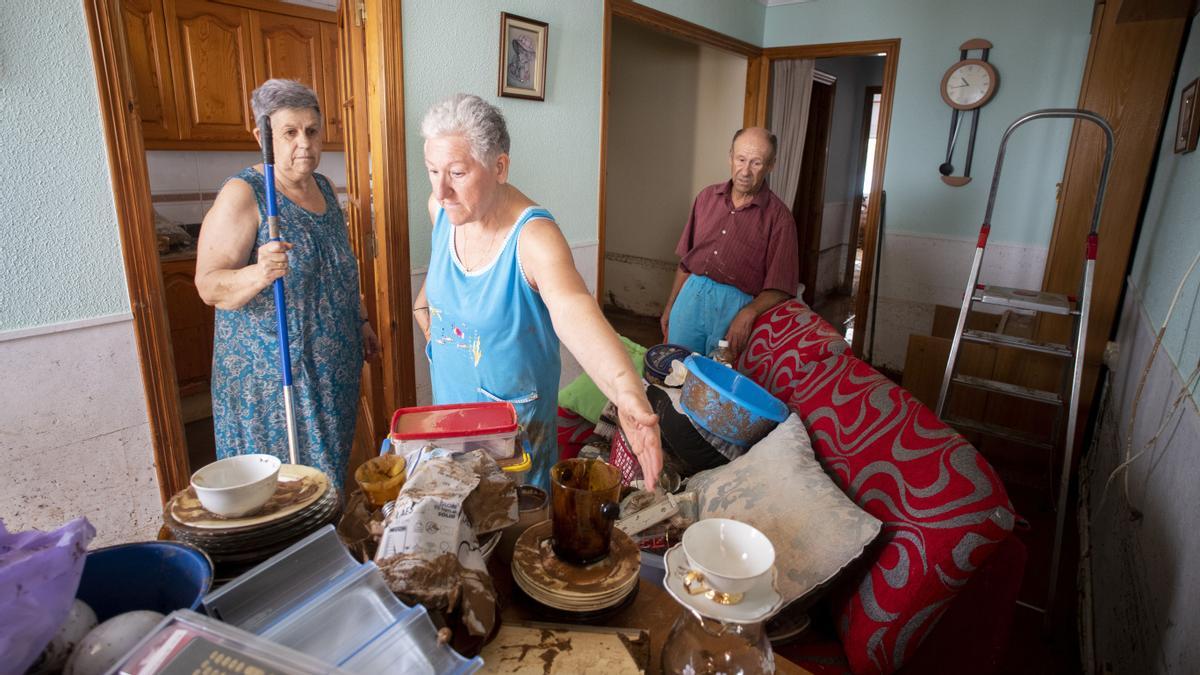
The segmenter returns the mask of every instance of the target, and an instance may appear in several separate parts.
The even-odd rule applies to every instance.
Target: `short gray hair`
[[[482,163],[489,164],[497,159],[500,155],[510,153],[511,142],[504,117],[499,109],[475,95],[459,93],[435,104],[426,113],[421,126],[421,134],[426,140],[444,136],[461,136],[468,141],[473,157]]]
[[[320,124],[323,120],[318,98],[312,89],[300,82],[286,79],[269,79],[252,92],[251,101],[252,110],[256,121],[264,115],[268,116],[281,109],[313,109],[316,113]]]

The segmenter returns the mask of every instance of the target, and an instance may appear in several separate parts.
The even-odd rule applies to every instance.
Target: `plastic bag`
[[[86,518],[80,517],[51,532],[33,530],[19,533],[9,533],[0,519],[0,673],[24,673],[55,635],[66,618],[75,597],[86,558],[88,545],[97,532]]]

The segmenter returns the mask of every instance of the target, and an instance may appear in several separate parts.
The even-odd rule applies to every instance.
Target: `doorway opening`
[[[207,47],[238,60],[243,77],[175,78],[179,87],[259,80],[290,73],[273,71],[274,63],[250,66],[252,51],[220,51],[230,22],[245,30],[245,13],[216,6],[163,16],[157,5],[133,0],[89,0],[85,2],[124,262],[162,502],[188,486],[191,472],[214,457],[209,387],[212,341],[212,310],[201,303],[194,285],[194,254],[161,249],[154,210],[173,211],[183,224],[198,223],[216,195],[205,191],[199,158],[192,157],[192,192],[183,199],[154,200],[153,196],[164,162],[178,169],[190,153],[217,151],[205,158],[234,163],[238,166],[204,166],[205,171],[231,175],[255,161],[253,144],[240,137],[227,142],[200,134],[179,138],[175,100],[215,101],[227,106],[213,114],[241,120],[230,128],[240,133],[249,129],[248,112],[227,101],[245,101],[240,90],[229,96],[183,96],[161,84],[172,70],[166,56],[180,51],[179,36],[218,42],[214,45],[187,44],[195,51]],[[325,102],[327,131],[344,135],[345,157],[332,159],[337,173],[345,172],[345,208],[351,245],[357,257],[368,314],[378,332],[384,352],[383,363],[365,368],[350,468],[372,454],[389,423],[382,412],[414,399],[409,332],[393,329],[394,297],[408,297],[408,252],[403,174],[403,125],[399,6],[379,0],[368,0],[373,9],[364,20],[343,2],[335,19],[328,11],[302,7],[296,24],[319,32],[279,29],[280,40],[304,39],[300,54],[325,53],[333,63],[310,83]],[[402,168],[389,171],[374,167],[369,178],[367,160]],[[220,27],[214,30],[182,31],[189,24]],[[280,49],[284,68],[297,50]],[[270,39],[271,28],[263,22],[261,39]],[[150,154],[146,151],[176,151],[171,156]],[[147,165],[159,163],[152,178]],[[186,201],[188,208],[170,208]]]
[[[747,44],[740,51],[712,43],[700,30],[688,36],[657,23],[641,10],[614,2],[607,53],[607,104],[604,122],[605,152],[602,222],[601,226],[599,303],[616,332],[647,348],[665,341],[660,322],[679,262],[675,250],[696,195],[706,186],[729,179],[729,146],[733,133],[744,125],[744,100],[749,54],[758,50]]]
[[[801,298],[853,343],[855,326],[855,301],[860,289],[865,224],[872,184],[884,68],[883,56],[874,55],[776,61],[772,70],[771,114],[768,123],[782,138],[777,172],[786,184],[779,186],[784,195],[794,195],[792,206],[798,232]],[[794,114],[785,106],[800,103],[800,114]],[[793,179],[797,183],[793,191],[787,191]]]

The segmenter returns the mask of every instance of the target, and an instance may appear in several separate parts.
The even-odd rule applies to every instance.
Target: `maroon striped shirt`
[[[765,289],[777,289],[792,295],[798,288],[798,250],[796,228],[792,213],[765,184],[750,202],[739,208],[732,206],[731,180],[704,188],[695,199],[691,214],[675,252],[681,257],[680,266],[684,271],[705,276],[717,282],[733,286],[752,296],[756,296]]]

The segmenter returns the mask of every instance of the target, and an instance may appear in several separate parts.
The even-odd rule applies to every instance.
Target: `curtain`
[[[775,60],[772,65],[770,114],[767,127],[778,137],[778,155],[770,182],[772,189],[789,208],[793,207],[800,173],[816,60],[810,59]]]

